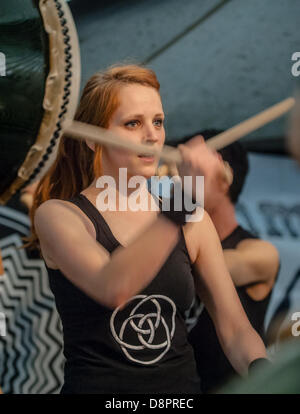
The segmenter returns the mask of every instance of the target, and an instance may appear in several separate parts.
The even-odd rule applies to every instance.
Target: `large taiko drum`
[[[0,178],[0,203],[5,204],[13,194],[45,173],[54,160],[64,121],[73,118],[77,104],[80,84],[80,59],[78,41],[75,26],[69,9],[64,0],[5,0],[1,2],[0,17]]]
[[[30,233],[30,221],[27,214],[23,214],[17,194],[19,190],[42,177],[54,160],[65,121],[73,118],[77,104],[80,84],[80,61],[77,35],[70,11],[64,0],[0,0],[0,205],[0,219],[0,387],[4,393],[24,394],[58,393],[63,381],[63,364],[61,323],[55,307],[54,299],[48,284],[47,272],[43,262],[35,251],[30,252],[25,249],[21,249],[23,237]]]

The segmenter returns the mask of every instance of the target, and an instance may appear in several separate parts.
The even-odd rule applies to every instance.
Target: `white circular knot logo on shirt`
[[[146,365],[154,364],[162,358],[169,350],[171,346],[171,341],[174,335],[175,329],[175,323],[176,307],[173,301],[169,298],[163,295],[138,295],[133,297],[122,306],[115,309],[110,320],[110,326],[113,337],[117,341],[127,358],[131,361]]]

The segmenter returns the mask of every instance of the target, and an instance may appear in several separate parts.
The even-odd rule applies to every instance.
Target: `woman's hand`
[[[228,178],[222,158],[216,151],[214,151],[207,146],[202,136],[198,135],[189,140],[187,143],[179,145],[178,148],[180,150],[183,161],[178,167],[178,171],[184,186],[184,177],[191,176],[193,185],[191,190],[192,194],[189,194],[195,199],[200,199],[201,195],[197,194],[196,179],[197,176],[205,176],[205,181],[209,184],[205,187],[209,188],[209,191],[214,191],[214,186],[219,185],[228,185]],[[205,198],[209,197],[206,191]],[[184,188],[185,192],[188,189]]]

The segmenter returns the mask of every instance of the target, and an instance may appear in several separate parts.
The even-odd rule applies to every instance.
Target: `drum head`
[[[1,151],[0,174],[0,203],[4,204],[15,192],[44,174],[54,160],[58,143],[65,119],[73,119],[78,100],[80,81],[80,62],[78,41],[75,27],[70,11],[64,0],[11,0],[1,6],[0,23],[1,40],[0,45],[0,86],[0,141]]]

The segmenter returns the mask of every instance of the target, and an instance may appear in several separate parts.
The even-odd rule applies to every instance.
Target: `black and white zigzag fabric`
[[[5,272],[4,276],[0,276],[0,313],[2,317],[1,321],[0,344],[0,385],[4,393],[25,394],[36,394],[59,393],[63,380],[63,370],[64,358],[62,352],[62,331],[60,319],[56,311],[54,299],[48,284],[48,276],[44,263],[41,259],[31,257],[26,250],[19,248],[22,244],[21,237],[28,234],[30,225],[28,217],[23,213],[11,208],[0,206],[0,244]]]

